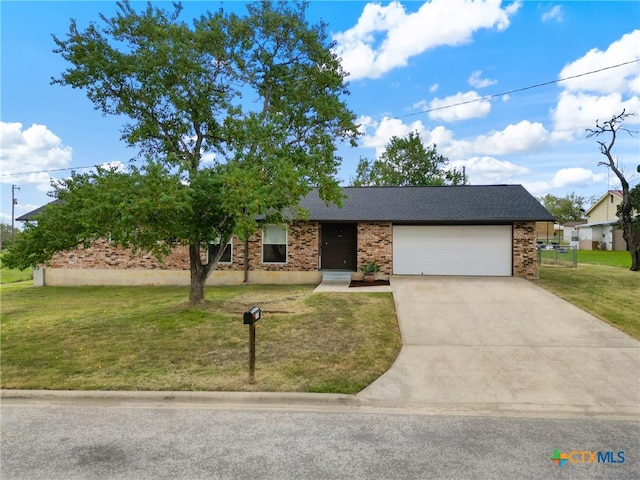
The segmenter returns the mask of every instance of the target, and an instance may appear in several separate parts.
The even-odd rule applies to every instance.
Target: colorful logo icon
[[[560,453],[558,449],[554,449],[553,455],[550,458],[551,461],[555,463],[560,467],[562,467],[568,460],[568,455],[564,453]]]
[[[560,468],[568,462],[572,464],[587,464],[591,463],[604,464],[621,464],[625,462],[625,451],[601,450],[602,451],[583,450],[573,450],[568,453],[561,453],[558,449],[554,449],[553,454],[550,458],[551,462],[556,463]]]

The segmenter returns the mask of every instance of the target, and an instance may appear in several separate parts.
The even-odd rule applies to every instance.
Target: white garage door
[[[491,276],[512,276],[512,227],[508,225],[489,225],[485,226],[393,226],[393,274]]]

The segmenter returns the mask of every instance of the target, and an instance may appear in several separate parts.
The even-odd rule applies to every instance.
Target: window
[[[232,240],[229,241],[218,263],[232,263]],[[207,253],[207,264],[211,259],[215,258],[216,253],[219,247],[220,240],[219,238],[209,243],[209,247]]]
[[[287,233],[285,229],[277,225],[266,225],[263,229],[263,260],[262,258],[263,263],[286,263],[287,255]]]

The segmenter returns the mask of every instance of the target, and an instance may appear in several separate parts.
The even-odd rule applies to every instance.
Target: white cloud
[[[110,170],[118,172],[126,172],[127,168],[125,164],[123,162],[119,161],[111,161],[113,162],[109,162],[101,164],[100,167]]]
[[[487,135],[480,135],[473,139],[454,142],[451,146],[449,156],[457,158],[463,158],[472,155],[484,154],[485,155],[499,155],[510,154],[540,150],[547,147],[550,143],[551,138],[549,133],[540,122],[531,123],[525,119],[517,124],[511,124],[501,131],[493,132]]]
[[[441,99],[436,98],[430,102],[429,107],[432,111],[429,112],[429,118],[449,122],[459,121],[474,118],[486,117],[489,113],[491,109],[491,103],[487,100],[482,100],[480,96],[475,91],[470,91],[464,93],[460,92],[454,95]]]
[[[429,108],[429,104],[425,101],[427,100],[420,100],[420,101],[413,104],[412,107],[413,109],[422,110],[426,110]]]
[[[468,83],[475,88],[484,88],[488,86],[496,84],[497,80],[482,78],[482,70],[475,70],[468,79]]]
[[[582,168],[565,168],[556,172],[550,183],[550,188],[559,188],[585,186],[590,186],[605,181],[607,176],[606,172],[597,174],[590,170]]]
[[[439,126],[430,131],[425,128],[421,121],[418,120],[409,124],[405,124],[399,119],[385,117],[379,122],[371,122],[369,117],[361,117],[359,121],[362,126],[363,122],[363,118],[369,120],[362,130],[365,134],[362,139],[363,146],[369,148],[376,148],[376,157],[381,154],[393,136],[403,137],[412,132],[418,133],[424,145],[429,146],[436,144],[439,152],[445,154],[447,148],[453,141],[453,132],[442,126]]]
[[[437,145],[438,151],[443,153],[447,150],[454,140],[453,139],[454,135],[452,131],[442,126],[439,126],[430,131],[426,130],[422,132],[421,137],[425,145]]]
[[[607,173],[595,173],[590,170],[582,168],[565,168],[557,171],[549,181],[543,181],[523,182],[523,184],[528,191],[537,196],[546,194],[553,190],[565,191],[572,189],[588,188],[597,185],[603,185],[607,178]]]
[[[358,118],[357,123],[358,132],[361,134],[366,134],[366,129],[374,124],[373,118],[371,116],[363,115]]]
[[[527,168],[519,166],[507,161],[502,161],[489,156],[475,157],[465,160],[452,161],[449,166],[460,170],[464,167],[470,183],[474,185],[491,184],[504,184],[521,183],[522,177],[528,175],[532,172]]]
[[[23,130],[23,125],[19,123],[0,122],[0,169],[2,173],[1,179],[2,183],[27,183],[38,184],[38,188],[43,191],[50,191],[50,176],[44,171],[56,169],[65,168],[70,164],[72,156],[72,147],[63,145],[61,139],[50,131],[46,126],[35,124],[28,128]]]
[[[563,22],[563,17],[562,6],[556,5],[550,10],[544,12],[541,18],[543,22],[555,21],[559,22]]]
[[[411,132],[418,132],[425,145],[437,145],[438,152],[446,156],[450,159],[458,161],[482,155],[501,155],[535,151],[543,149],[549,146],[551,141],[551,136],[541,123],[532,123],[526,120],[514,125],[509,125],[503,130],[469,139],[455,140],[453,131],[439,125],[431,130],[426,129],[420,120],[407,124],[400,119],[384,117],[380,122],[373,122],[370,117],[361,117],[359,121],[362,126],[361,131],[365,134],[361,140],[364,147],[376,149],[376,154],[380,155],[393,135],[403,137]]]
[[[395,0],[386,6],[375,3],[366,4],[356,25],[346,31],[336,33],[333,38],[336,43],[335,52],[342,60],[342,64],[346,71],[350,73],[350,80],[365,78],[378,78],[394,68],[406,66],[410,58],[432,48],[440,46],[454,46],[469,43],[474,33],[481,29],[505,30],[509,25],[509,17],[519,9],[520,3],[516,2],[503,9],[499,0],[491,0],[480,2],[469,0],[432,0],[424,3],[415,13],[407,13],[403,5]]]
[[[434,93],[438,90],[439,86],[439,84],[435,83],[437,84],[434,84],[429,87],[429,91],[430,93]]]
[[[605,120],[610,119],[615,115],[621,113],[623,109],[630,113],[640,113],[640,96],[633,96],[624,101],[621,93],[614,93],[599,96],[582,92],[575,93],[566,91],[561,93],[558,103],[552,112],[552,116],[554,124],[554,138],[569,140],[576,134],[584,135],[585,128],[594,128],[596,120]],[[626,123],[630,124],[639,122],[639,116],[632,116],[627,119]]]
[[[548,194],[550,189],[548,182],[540,181],[527,181],[525,180],[522,184],[528,192],[535,196],[542,196]]]
[[[629,113],[640,113],[640,70],[638,62],[588,75],[577,76],[585,73],[640,59],[640,30],[634,30],[612,43],[603,51],[596,48],[589,51],[582,57],[566,65],[559,74],[559,78],[578,77],[558,83],[564,90],[560,93],[556,107],[551,112],[554,128],[553,136],[555,140],[571,140],[574,135],[584,135],[585,129],[595,127],[595,121],[609,119],[625,110]],[[638,123],[640,116],[628,117],[626,123]]]
[[[584,56],[565,66],[559,74],[559,79],[579,75],[635,60],[640,58],[640,29],[624,35],[618,40],[614,42],[604,51],[595,48],[587,52]],[[640,83],[638,79],[640,72],[637,62],[626,65],[564,81],[559,84],[566,90],[573,91],[584,91],[602,94],[619,93],[640,93]]]
[[[380,122],[366,122],[369,124],[364,126],[365,135],[362,140],[363,146],[376,149],[376,156],[379,156],[384,150],[386,145],[393,136],[403,137],[407,135],[411,132],[417,132],[422,136],[425,132],[425,128],[421,121],[418,120],[409,124],[405,124],[400,119],[384,117]],[[366,132],[372,128],[374,129],[373,135]],[[367,117],[361,117],[360,125],[363,125],[362,119]]]

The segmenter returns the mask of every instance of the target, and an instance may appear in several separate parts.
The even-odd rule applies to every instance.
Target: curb
[[[173,405],[210,407],[267,409],[299,411],[350,412],[357,410],[361,412],[430,415],[476,416],[544,418],[596,418],[614,420],[632,420],[640,423],[637,406],[607,407],[592,405],[545,405],[523,404],[469,404],[391,401],[368,398],[357,395],[323,393],[251,392],[130,391],[33,390],[4,390],[0,391],[0,399],[24,401],[27,405],[40,403],[66,405],[83,403],[107,406],[153,406],[160,407]]]
[[[322,393],[249,392],[205,392],[171,391],[88,391],[62,390],[8,390],[2,389],[0,393],[0,399],[19,399],[45,401],[75,401],[79,400],[94,401],[145,403],[151,402],[158,403],[177,403],[239,405],[269,406],[280,405],[313,406],[323,407],[328,406],[361,406],[362,402],[355,395]]]

